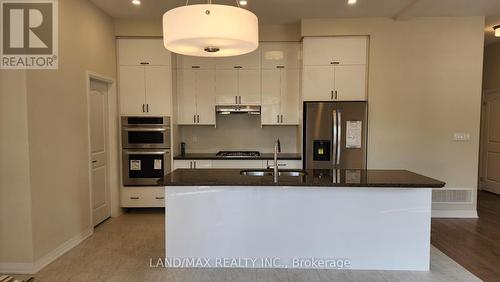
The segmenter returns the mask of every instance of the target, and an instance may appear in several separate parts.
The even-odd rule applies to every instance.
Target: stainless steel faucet
[[[278,153],[282,152],[281,151],[281,146],[280,141],[278,138],[275,142],[274,151],[274,166],[269,166],[268,169],[273,168],[274,172],[273,175],[274,179],[274,183],[278,183],[279,170],[278,159]]]

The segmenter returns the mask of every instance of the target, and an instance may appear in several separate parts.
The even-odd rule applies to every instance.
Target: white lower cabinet
[[[260,160],[213,160],[212,163],[212,167],[215,168],[222,168],[222,169],[226,168],[230,169],[232,168],[251,169],[253,168],[260,169],[264,167],[264,162],[266,161]]]
[[[121,207],[128,208],[156,207],[165,207],[165,194],[164,187],[125,187],[121,189]]]
[[[212,160],[174,160],[174,170],[177,169],[201,169],[212,168]]]
[[[300,160],[278,160],[278,165],[280,169],[302,169],[302,161]],[[265,162],[265,166],[266,168],[272,166],[274,166],[274,160],[266,160]]]

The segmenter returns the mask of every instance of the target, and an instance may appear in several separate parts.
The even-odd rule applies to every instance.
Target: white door
[[[238,93],[241,98],[241,104],[246,105],[261,105],[261,69],[240,69],[238,72]]]
[[[486,93],[485,95],[483,111],[483,131],[482,156],[481,189],[498,194],[500,194],[500,91]]]
[[[281,73],[280,69],[262,69],[262,97],[261,116],[261,120],[262,124],[267,125],[280,124],[281,106]]]
[[[197,124],[208,125],[215,125],[216,120],[215,113],[215,73],[211,70],[197,70],[196,73],[196,104],[197,120]]]
[[[178,106],[177,123],[186,125],[195,124],[196,120],[196,71],[189,69],[179,69],[177,73],[177,102]]]
[[[143,66],[119,66],[119,91],[120,109],[120,113],[124,115],[140,115],[145,113],[145,103],[146,98],[145,89],[145,72]]]
[[[171,116],[172,109],[171,95],[172,91],[171,72],[171,68],[167,66],[147,66],[145,69],[145,81],[146,95],[147,113],[151,115],[158,115]]]
[[[108,180],[107,159],[107,110],[108,104],[107,100],[108,88],[108,84],[94,80],[91,80],[90,84],[89,103],[89,124],[90,132],[91,162],[91,187],[93,215],[93,222],[94,226],[102,222],[110,216],[110,192]]]
[[[291,69],[282,69],[281,74],[281,104],[282,124],[297,125],[299,124],[299,118],[300,96],[300,69]]]
[[[340,65],[335,67],[335,89],[337,92],[337,100],[342,101],[362,101],[366,100],[366,65]]]
[[[332,91],[334,91],[334,67],[330,66],[304,66],[303,77],[303,96],[305,101],[332,101]]]
[[[217,69],[216,72],[216,103],[219,105],[232,105],[237,104],[238,86],[238,71],[234,69]]]

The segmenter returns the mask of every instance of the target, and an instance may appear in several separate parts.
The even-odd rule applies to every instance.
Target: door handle
[[[338,138],[337,140],[337,110],[333,110],[332,115],[333,122],[332,123],[332,141],[331,152],[335,155],[332,155],[332,161],[333,167],[334,169],[338,168],[336,167],[337,161],[336,163],[337,157],[337,148],[338,150],[337,142]]]
[[[341,145],[342,135],[342,118],[341,113],[342,112],[338,111],[338,132],[337,149],[337,153],[336,155],[337,159],[336,161],[337,165],[340,165],[341,149],[342,149]]]

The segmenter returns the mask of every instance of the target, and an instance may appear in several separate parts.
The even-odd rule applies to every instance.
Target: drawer
[[[137,207],[135,208],[146,207],[165,207],[165,196],[164,187],[123,187],[121,190],[121,207],[130,208]]]
[[[212,161],[212,167],[215,168],[222,168],[222,169],[226,168],[230,169],[232,168],[239,169],[260,169],[264,168],[264,161],[260,160],[216,160]]]

